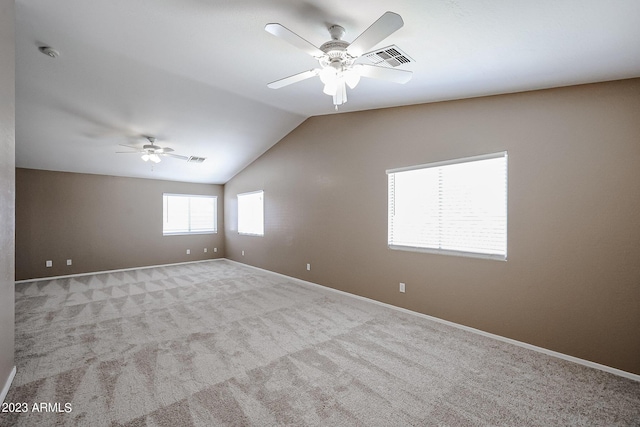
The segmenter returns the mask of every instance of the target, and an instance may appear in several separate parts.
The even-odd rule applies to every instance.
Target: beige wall
[[[224,256],[223,220],[223,187],[219,185],[196,184],[144,179],[45,171],[17,168],[16,173],[16,280],[53,276],[217,258]],[[162,195],[164,193],[204,194],[218,196],[218,234],[162,236]],[[45,267],[45,260],[53,260],[53,268]],[[66,266],[66,259],[72,259],[72,266]],[[191,251],[190,255],[185,254],[187,249]]]
[[[0,394],[6,384],[14,365],[14,232],[15,228],[14,215],[15,180],[14,176],[15,154],[15,52],[14,21],[14,1],[0,0],[0,163]]]
[[[640,79],[516,94],[310,118],[225,185],[226,254],[228,258],[332,287],[627,371],[640,375]],[[508,262],[389,250],[387,246],[387,169],[505,150],[509,153]],[[261,189],[265,192],[265,237],[238,236],[236,193]],[[398,292],[398,282],[406,282],[406,295]]]

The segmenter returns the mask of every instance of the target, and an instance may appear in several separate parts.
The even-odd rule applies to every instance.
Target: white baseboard
[[[17,284],[31,282],[69,278],[79,277],[91,275],[120,272],[153,268],[173,266],[180,265],[213,261],[226,260],[226,258],[215,258],[209,259],[202,260],[173,263],[168,264],[145,266],[135,267],[120,269],[100,271],[93,272],[72,274],[68,275],[56,276],[51,276],[39,278],[27,279],[16,281],[13,283]]]
[[[640,375],[639,375],[601,364],[544,348],[498,335],[449,321],[382,302],[325,286],[286,275],[239,262],[234,260],[226,259],[231,262],[279,276],[307,285],[320,288],[369,302],[406,313],[414,315],[430,320],[500,341],[508,343],[554,357],[606,372],[640,382]]]
[[[7,395],[13,380],[16,374],[17,370],[16,366],[14,366],[10,373],[10,374],[5,383],[0,394],[0,403],[4,403],[4,401]]]

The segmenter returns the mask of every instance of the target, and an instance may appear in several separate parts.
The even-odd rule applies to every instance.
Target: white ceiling
[[[392,1],[294,0],[16,0],[16,161],[17,167],[209,183],[224,183],[310,116],[334,113],[331,97],[324,95],[317,77],[277,90],[266,88],[268,82],[317,67],[315,59],[263,30],[266,23],[279,22],[317,46],[330,39],[326,27],[336,23],[346,28],[345,40],[351,41],[388,9],[401,15],[406,25],[376,47],[396,44],[416,61],[405,68],[414,71],[413,79],[404,85],[364,78],[339,111],[344,112],[514,92],[640,76],[640,0],[396,0]],[[143,145],[142,135],[156,136],[159,145],[172,147],[177,154],[207,157],[201,165],[167,157],[153,168],[134,154],[115,154],[126,149],[117,144]],[[44,44],[61,51],[57,59],[48,58],[37,50]]]

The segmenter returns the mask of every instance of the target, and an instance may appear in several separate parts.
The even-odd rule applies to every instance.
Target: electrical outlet
[[[208,249],[206,248],[204,248],[204,253],[207,253]]]
[[[242,251],[242,256],[246,255],[245,254],[245,252],[243,249]]]
[[[67,259],[66,264],[68,265],[66,266],[71,266],[72,264],[72,259]]]
[[[46,263],[46,267],[52,267],[52,260],[47,260]]]
[[[214,252],[217,252],[217,248],[214,248]]]
[[[187,249],[186,252],[186,254],[190,254],[190,249]]]
[[[399,283],[399,292],[404,293],[405,293],[405,283]]]
[[[310,271],[311,268],[310,263],[307,263],[306,266],[307,271]]]

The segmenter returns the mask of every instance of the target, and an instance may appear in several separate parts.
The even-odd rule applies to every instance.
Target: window
[[[254,191],[256,192],[245,193],[237,195],[238,205],[238,233],[240,234],[264,236],[264,202],[263,191]]]
[[[165,193],[163,196],[163,235],[188,234],[204,234],[217,232],[217,197],[213,196],[170,194]]]
[[[392,170],[388,170],[388,244],[391,249],[410,250],[458,255],[475,256],[506,260],[507,232],[507,152],[492,154]]]

